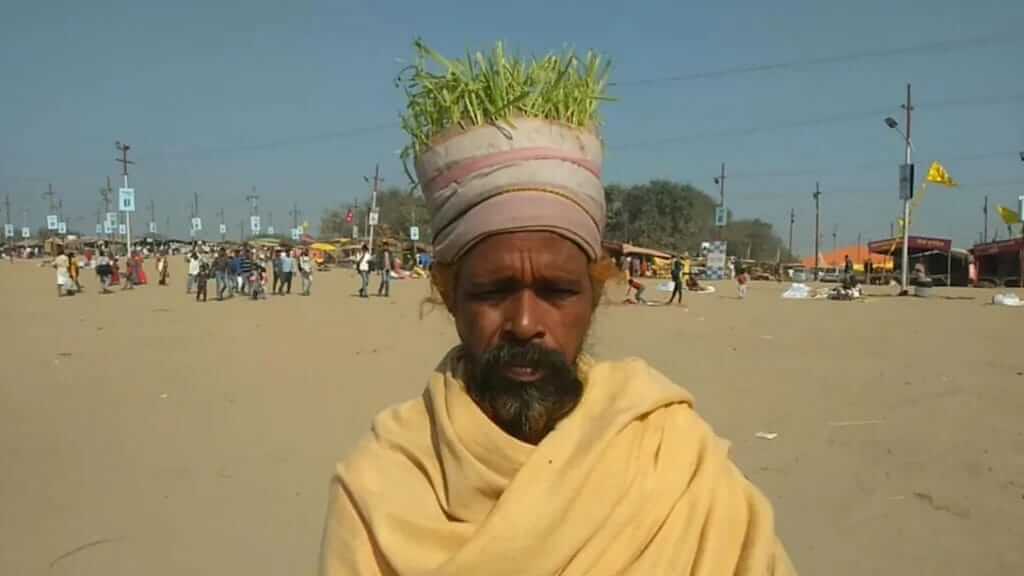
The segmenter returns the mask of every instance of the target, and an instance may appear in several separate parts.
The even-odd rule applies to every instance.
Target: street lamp
[[[911,89],[908,83],[906,104],[902,106],[906,113],[906,131],[900,129],[899,122],[892,117],[886,117],[884,121],[887,127],[896,131],[904,139],[905,149],[905,161],[900,167],[900,197],[903,201],[903,227],[901,257],[901,295],[908,294],[909,274],[909,240],[910,218],[910,205],[913,194],[914,178],[914,167],[911,160],[912,145],[911,134],[911,112],[913,108],[911,104]]]

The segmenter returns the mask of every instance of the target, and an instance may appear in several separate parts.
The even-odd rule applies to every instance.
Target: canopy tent
[[[968,277],[968,264],[966,251],[953,249],[951,239],[919,236],[910,236],[907,246],[911,267],[917,262],[924,263],[927,275],[941,278],[945,285],[967,285]],[[903,238],[890,238],[869,243],[871,253],[892,258],[894,271],[901,269]]]
[[[634,255],[651,257],[670,260],[674,257],[666,252],[637,246],[626,243],[609,242],[605,241],[602,246],[610,253],[615,256],[629,256]]]
[[[876,256],[872,258],[872,253],[867,244],[854,244],[841,247],[825,253],[819,253],[817,265],[820,268],[843,267],[845,263],[845,257],[849,255],[854,265],[855,270],[863,271],[865,262],[871,259],[874,269],[891,268],[891,261],[886,258],[880,259]],[[808,269],[815,268],[815,260],[813,256],[808,256],[801,261],[802,266]]]
[[[1008,240],[976,244],[970,251],[975,261],[975,270],[974,275],[977,283],[992,284],[998,286],[1024,286],[1024,238],[1014,238]]]

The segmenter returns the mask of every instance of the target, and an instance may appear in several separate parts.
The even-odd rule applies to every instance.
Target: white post
[[[126,212],[126,221],[127,251],[127,255],[130,256],[132,252],[131,227],[130,212]],[[125,170],[123,187],[128,189],[128,174]]]
[[[369,252],[372,258],[374,247],[373,241],[375,224],[373,219],[377,209],[376,201],[379,177],[379,164],[375,167],[375,172],[372,189],[371,204],[370,216],[368,216],[369,238]]]

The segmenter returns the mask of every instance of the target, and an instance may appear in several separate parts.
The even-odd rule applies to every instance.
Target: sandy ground
[[[356,277],[347,270],[318,274],[313,295],[199,304],[185,296],[178,262],[172,287],[150,286],[100,297],[93,272],[86,271],[87,294],[56,300],[52,272],[27,263],[0,264],[0,575],[314,574],[331,465],[353,445],[378,409],[420,393],[428,371],[457,337],[443,310],[418,318],[426,281],[393,282],[391,299],[355,299]],[[643,356],[697,396],[699,411],[732,443],[736,461],[775,503],[782,538],[803,574],[1024,574],[1024,369],[1018,336],[1024,310],[990,306],[991,290],[948,290],[929,300],[871,297],[864,302],[782,301],[780,284],[755,284],[750,299],[740,302],[727,282],[715,294],[689,296],[689,309],[609,305],[600,310],[589,347],[600,357]],[[756,439],[755,432],[779,433],[775,440]]]

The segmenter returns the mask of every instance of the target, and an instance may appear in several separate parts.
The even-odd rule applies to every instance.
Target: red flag
[[[350,208],[347,212],[345,217],[346,223],[351,224],[353,221],[353,212],[351,208]]]

